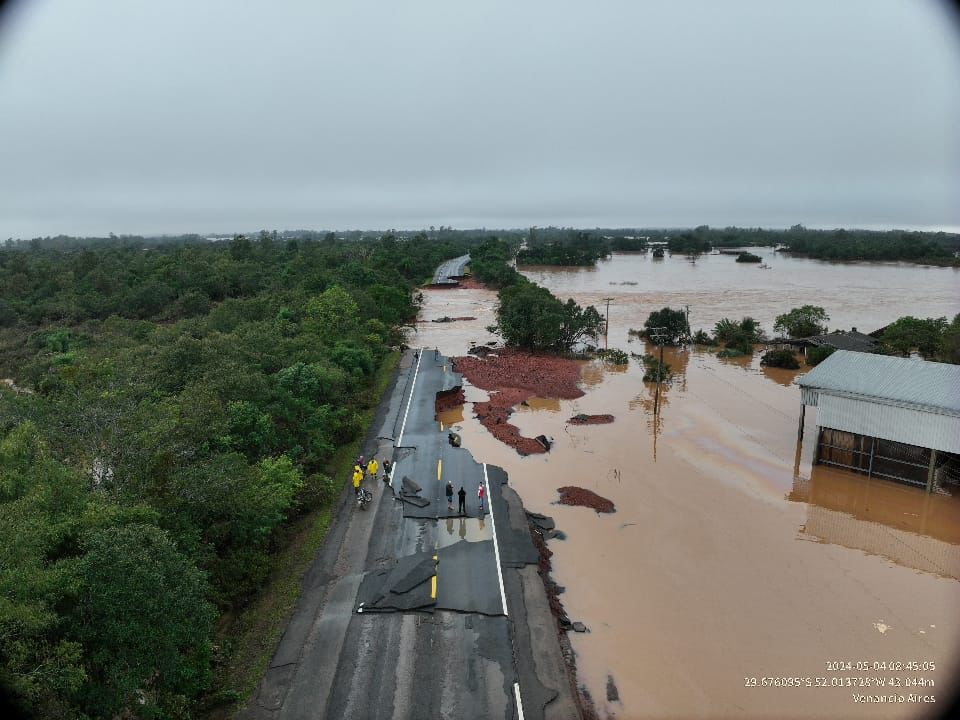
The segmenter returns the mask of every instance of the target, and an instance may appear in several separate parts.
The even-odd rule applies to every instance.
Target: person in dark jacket
[[[458,492],[459,504],[459,514],[464,515],[466,514],[465,505],[466,492],[462,485]]]
[[[448,510],[451,511],[453,510],[453,500],[454,490],[452,482],[448,480],[445,490],[448,503]]]

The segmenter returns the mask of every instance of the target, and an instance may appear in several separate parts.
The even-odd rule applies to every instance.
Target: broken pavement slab
[[[424,610],[432,612],[435,601],[431,579],[436,575],[436,564],[433,553],[422,552],[399,558],[391,567],[366,573],[361,582],[357,595],[356,612],[385,612],[411,610]]]

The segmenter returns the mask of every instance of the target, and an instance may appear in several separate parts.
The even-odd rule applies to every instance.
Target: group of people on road
[[[375,481],[380,470],[380,464],[375,457],[366,460],[362,454],[357,459],[353,469],[352,478],[355,494],[359,495],[361,491],[361,487],[364,477],[366,476]],[[392,462],[388,459],[384,459],[382,468],[384,482],[390,482],[392,474]]]
[[[366,460],[362,454],[357,459],[353,469],[352,477],[353,487],[356,495],[360,496],[362,483],[365,476],[375,481],[377,477],[381,467],[376,457]],[[458,511],[460,515],[466,515],[466,491],[462,485],[457,493],[458,499]],[[484,505],[486,498],[486,488],[485,483],[481,481],[478,486],[477,493],[480,514],[484,513]],[[384,482],[391,483],[392,469],[392,462],[388,459],[384,459],[382,468]],[[454,484],[448,480],[445,489],[448,505],[448,510],[453,511]]]
[[[465,502],[466,496],[466,491],[462,485],[457,493],[458,499],[458,511],[460,515],[466,515],[466,510]],[[479,509],[480,513],[484,513],[484,502],[486,498],[486,487],[484,483],[480,481],[477,492],[479,503]],[[445,488],[449,511],[453,511],[453,505],[454,487],[452,481],[448,481]]]

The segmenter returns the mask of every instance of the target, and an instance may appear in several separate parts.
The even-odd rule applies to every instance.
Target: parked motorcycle
[[[366,489],[361,489],[359,493],[356,496],[356,501],[358,509],[365,510],[370,502],[373,500],[373,496],[372,492]]]

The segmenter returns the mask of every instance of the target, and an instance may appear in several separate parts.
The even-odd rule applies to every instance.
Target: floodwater
[[[516,411],[512,420],[526,436],[544,433],[557,441],[549,454],[522,457],[494,439],[473,417],[471,403],[486,399],[486,392],[467,386],[465,410],[446,413],[477,460],[503,466],[529,510],[552,515],[568,539],[552,541],[554,577],[566,590],[561,598],[571,619],[584,621],[591,632],[570,635],[577,658],[578,678],[600,710],[624,718],[751,718],[920,717],[944,707],[956,692],[960,634],[960,500],[811,464],[817,411],[807,411],[805,440],[799,451],[796,444],[800,402],[796,371],[761,369],[756,358],[723,360],[706,351],[666,349],[665,358],[677,375],[663,390],[658,417],[653,414],[655,386],[644,383],[637,361],[622,369],[596,361],[583,363],[583,397],[574,400],[534,399]],[[592,270],[536,269],[527,274],[560,296],[597,304],[600,297],[612,297],[610,345],[639,353],[653,349],[626,336],[655,308],[690,304],[691,326],[709,328],[719,317],[753,315],[771,331],[773,317],[805,302],[826,306],[833,326],[873,330],[902,315],[951,316],[960,310],[960,275],[955,270],[894,265],[842,265],[767,257],[771,270],[735,264],[731,256],[704,256],[693,265],[679,258],[658,261],[624,253]],[[422,317],[475,316],[477,320],[444,324],[421,323],[411,343],[462,355],[471,343],[494,339],[484,328],[494,321],[495,293],[479,290],[427,291]],[[618,510],[610,516],[556,504],[558,486],[578,484],[614,501]],[[577,413],[614,413],[611,425],[569,426],[565,420]],[[857,694],[896,696],[883,703],[857,703]],[[891,663],[934,663],[936,670],[893,667]],[[608,677],[617,685],[619,701],[607,700]],[[910,694],[934,697],[934,705],[911,701]],[[907,686],[916,677],[928,685]]]

